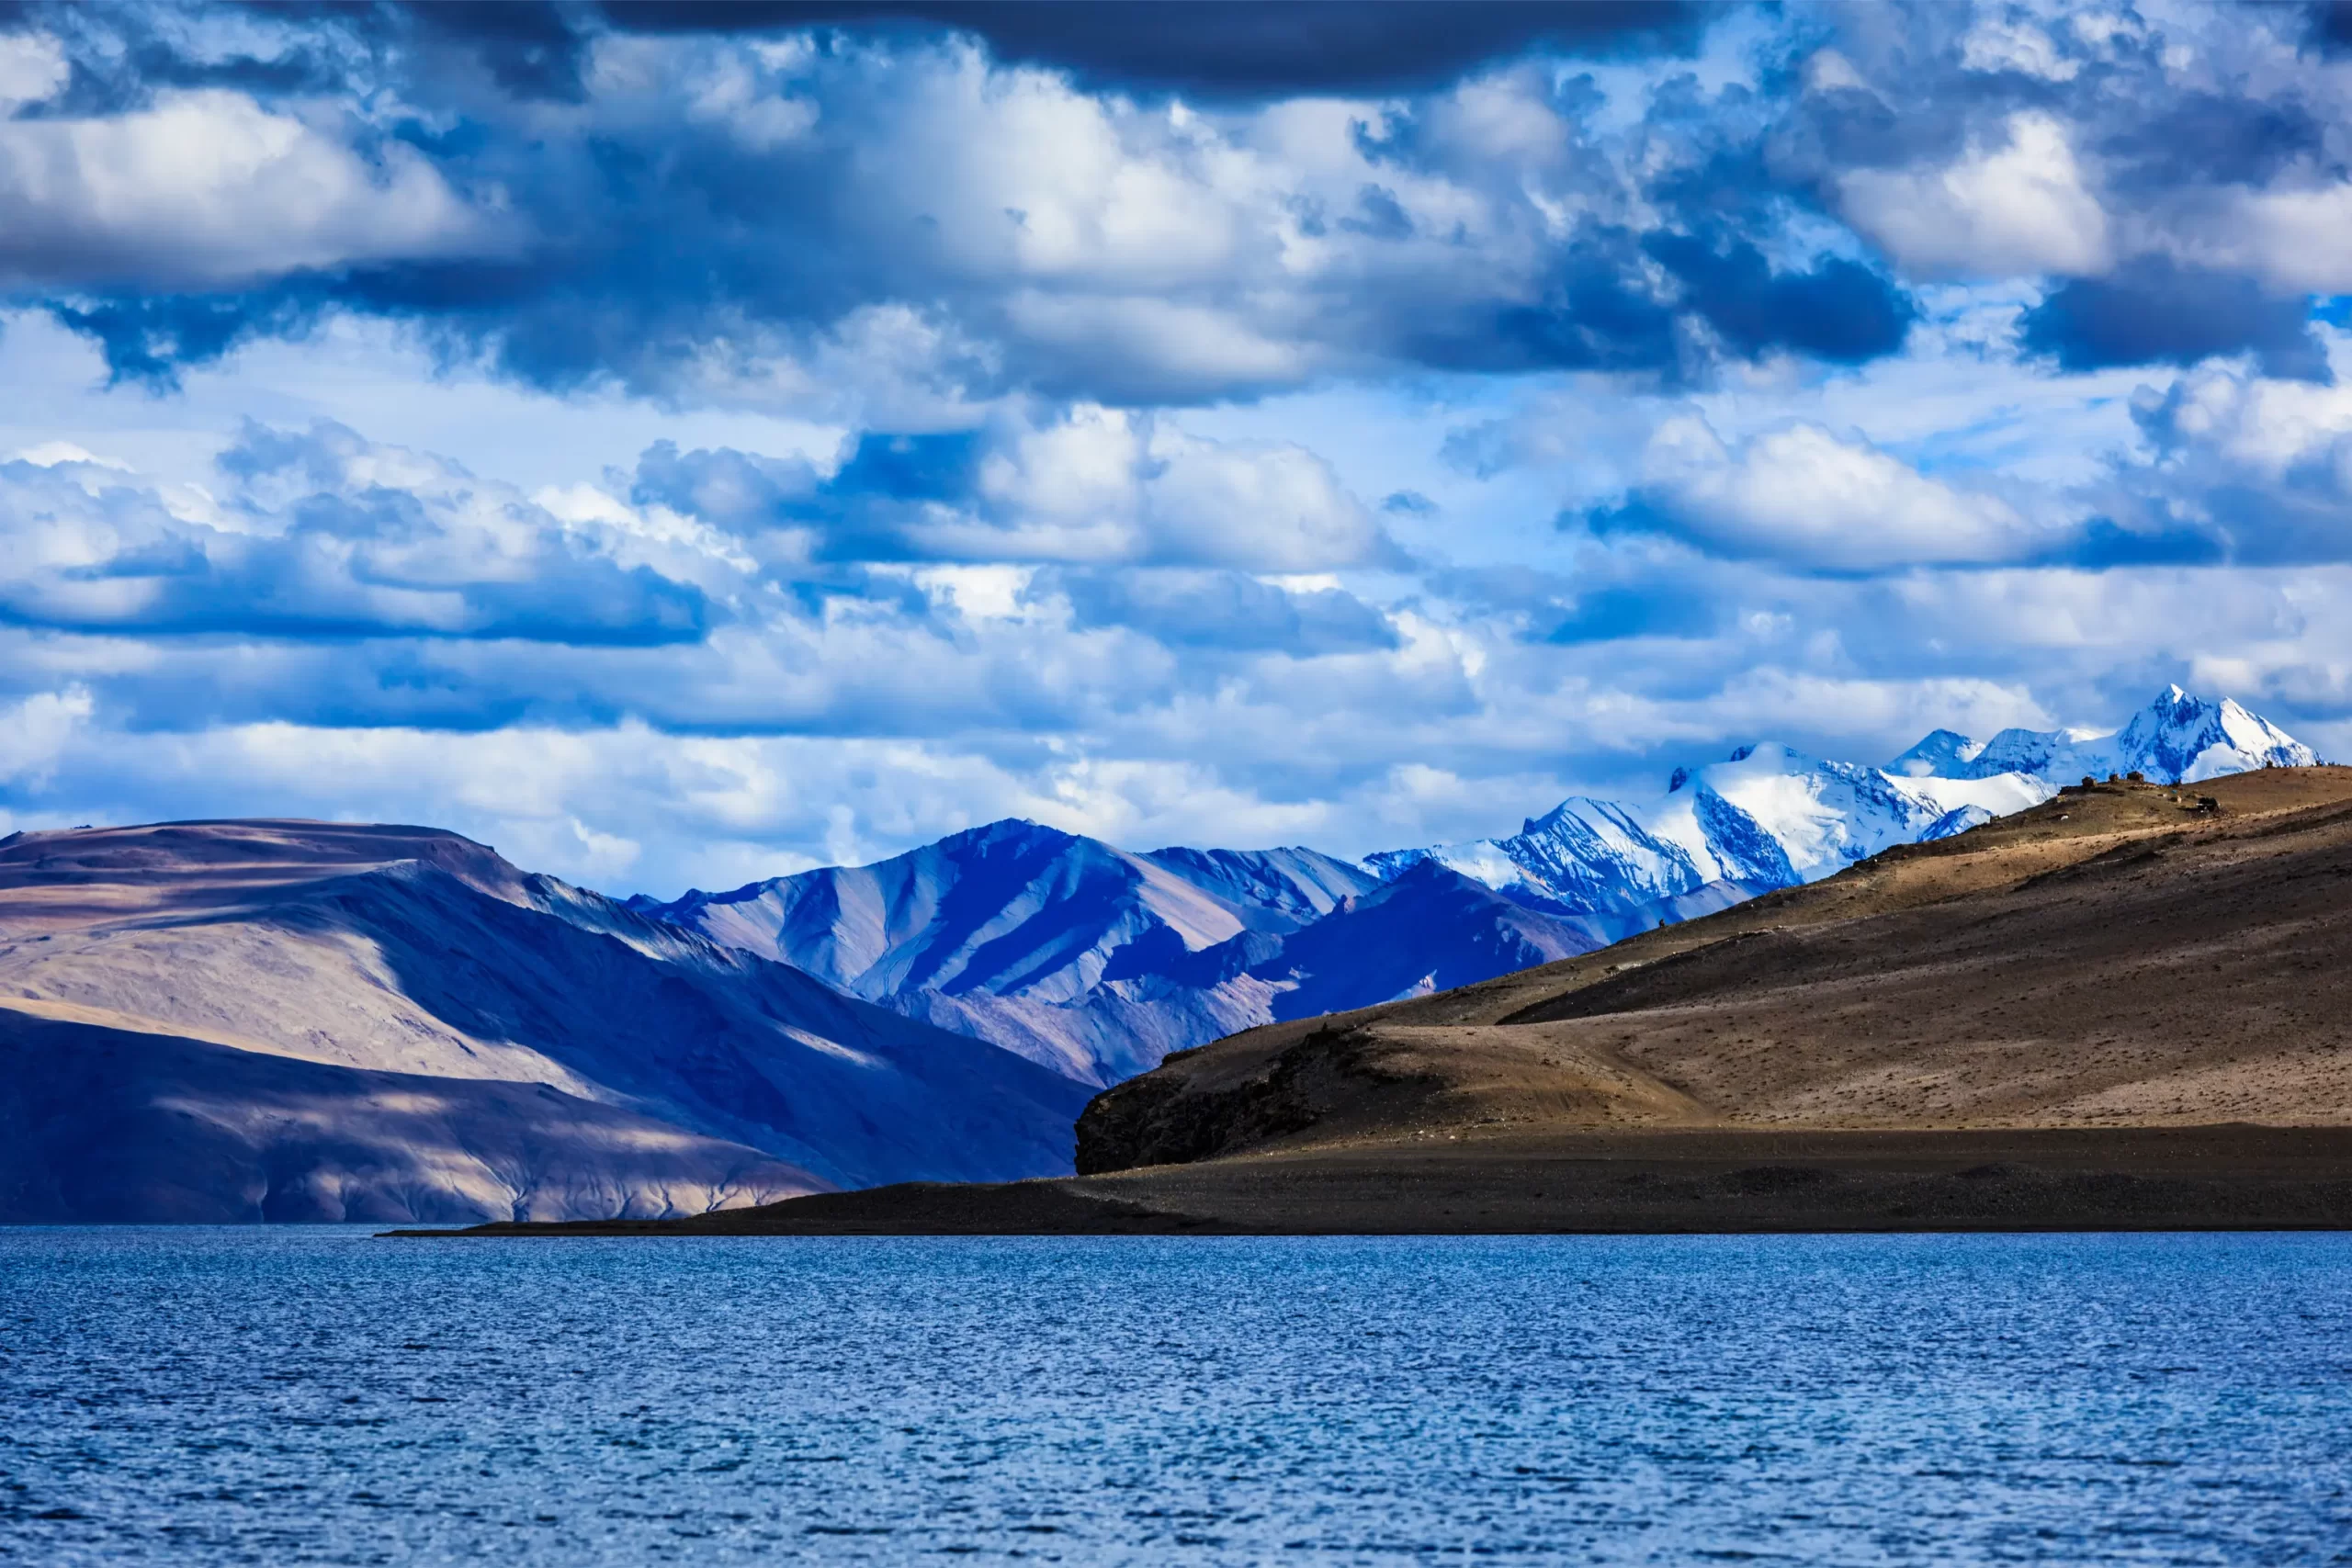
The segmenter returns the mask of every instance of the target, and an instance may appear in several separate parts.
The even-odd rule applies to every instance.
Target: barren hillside
[[[1080,1122],[1080,1170],[1102,1171],[1263,1148],[1644,1126],[1927,1129],[2188,1125],[2234,1122],[2316,1126],[2352,1123],[2352,768],[2261,771],[2187,789],[2106,784],[1946,840],[1894,849],[1835,877],[1564,962],[1428,998],[1233,1035],[1099,1097]]]

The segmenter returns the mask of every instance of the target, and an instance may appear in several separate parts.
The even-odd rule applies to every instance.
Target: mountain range
[[[1676,769],[1657,798],[1624,803],[1574,796],[1509,837],[1383,852],[1351,864],[1310,850],[1130,852],[1027,821],[1000,821],[866,867],[821,869],[671,901],[632,900],[640,914],[799,968],[899,1014],[987,1040],[1090,1085],[1114,1085],[1182,1050],[1245,1028],[1427,994],[1602,947],[1635,932],[1714,912],[1770,890],[1817,880],[1894,844],[1942,838],[2041,803],[2078,775],[2136,773],[2169,785],[2268,765],[2311,765],[2313,751],[2233,701],[2209,702],[2170,686],[2115,732],[2004,730],[1985,743],[1939,729],[1883,767],[1815,759],[1777,743],[1743,746],[1720,763]]]
[[[2052,800],[1961,835],[1892,848],[1838,874],[1578,956],[1424,998],[1258,1027],[1180,1055],[1095,1097],[1079,1121],[1077,1176],[1013,1184],[879,1188],[667,1221],[591,1223],[590,1234],[1583,1234],[1742,1232],[2339,1230],[2352,1223],[2352,767],[2259,768],[2187,787],[2122,778],[2066,784]]]
[[[2314,759],[2307,748],[2233,704],[2207,704],[2173,689],[2112,737],[2006,732],[1983,744],[1939,731],[1883,769],[1819,760],[1771,744],[1675,773],[1649,801],[1570,800],[1508,837],[1341,860],[1306,849],[1128,851],[1028,822],[997,822],[866,867],[833,867],[673,901],[619,900],[514,867],[483,844],[428,828],[247,819],[22,833],[0,840],[0,1220],[496,1220],[674,1215],[895,1181],[997,1181],[1069,1171],[1077,1115],[1097,1089],[1149,1070],[1169,1055],[1251,1027],[1419,997],[1564,959],[1829,874],[1895,843],[1946,837],[2048,798],[2069,772],[2140,772],[2166,784]]]
[[[431,829],[245,820],[17,834],[0,841],[0,1220],[371,1220],[661,1215],[917,1177],[945,1180],[1028,1177],[1069,1168],[1072,1121],[1089,1089],[1008,1052],[854,999],[805,974],[635,913],[603,896],[517,870],[482,845]]]

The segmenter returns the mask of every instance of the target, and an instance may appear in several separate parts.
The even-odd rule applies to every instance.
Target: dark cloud
[[[1092,0],[1079,4],[988,3],[984,0],[819,0],[782,4],[761,0],[605,0],[604,17],[626,31],[729,31],[830,28],[862,30],[952,29],[979,36],[1001,61],[1065,69],[1089,86],[1226,97],[1410,92],[1437,86],[1489,60],[1543,49],[1607,54],[1688,50],[1720,6],[1660,0],[1394,0],[1359,6],[1322,0]]]
[[[2143,256],[2108,277],[2071,279],[2058,286],[2021,318],[2021,344],[2029,353],[2051,356],[2068,372],[2159,363],[2185,366],[2213,356],[2251,353],[2267,376],[2324,382],[2333,379],[2325,355],[2311,332],[2311,303],[2303,298],[2276,298],[2243,276],[2181,267],[2167,258]]]
[[[586,10],[550,0],[240,0],[241,6],[266,19],[294,20],[332,30],[372,51],[404,48],[444,64],[452,55],[472,61],[502,90],[521,98],[577,101],[582,92],[581,70],[594,35]]]
[[[2333,56],[2352,52],[2352,0],[2317,0],[2317,3],[2306,3],[2298,7],[2303,12],[2310,39],[2322,52]]]
[[[114,298],[49,301],[49,313],[62,325],[94,340],[105,358],[112,382],[139,384],[159,392],[177,388],[182,371],[215,362],[243,343],[259,336],[296,337],[314,324],[325,300],[293,287],[232,295],[124,295]]]
[[[76,57],[70,62],[71,77],[65,89],[29,112],[32,118],[82,117],[117,113],[144,105],[161,88],[222,88],[264,96],[331,93],[345,87],[348,73],[325,53],[302,47],[271,59],[243,54],[217,60],[194,59],[160,41],[147,40],[122,51]]]
[[[1918,310],[1909,297],[1879,273],[1844,258],[1829,258],[1801,273],[1774,273],[1757,246],[1741,239],[1713,240],[1663,232],[1646,237],[1643,247],[1682,283],[1686,305],[1701,316],[1744,358],[1784,349],[1834,362],[1858,363],[1896,352]]]
[[[1591,231],[1565,255],[1541,303],[1502,305],[1407,328],[1406,352],[1423,362],[1452,369],[1495,371],[1561,369],[1657,373],[1673,368],[1683,356],[1675,308],[1654,292],[1638,270],[1638,253],[1623,231]]]
[[[2156,194],[2199,180],[2261,186],[2291,165],[2318,164],[2342,173],[2341,158],[2329,158],[2327,129],[2307,103],[2292,97],[2267,99],[2233,98],[2209,92],[2181,91],[2145,105],[2141,115],[2099,137],[2098,150],[2120,189]]]
[[[1679,378],[1696,361],[1695,347],[1680,326],[1687,318],[1703,321],[1724,348],[1745,360],[1784,350],[1835,362],[1858,363],[1897,352],[1917,310],[1909,296],[1876,271],[1843,258],[1825,258],[1803,272],[1775,273],[1754,244],[1735,237],[1662,233],[1645,236],[1590,227],[1568,254],[1542,303],[1508,306],[1486,315],[1420,328],[1408,347],[1416,357],[1453,367],[1496,371],[1538,368],[1638,372]],[[1661,294],[1645,274],[1644,261],[1657,261],[1677,286]]]
[[[1122,626],[1138,631],[1170,648],[1279,653],[1303,658],[1399,646],[1396,633],[1379,613],[1352,595],[1339,590],[1293,592],[1242,573],[1170,570],[1098,572],[1066,570],[1041,575],[1031,594],[1057,592],[1069,599],[1080,627]]]
[[[581,70],[587,39],[571,25],[570,8],[545,0],[429,0],[400,8],[420,32],[435,40],[458,44],[471,51],[498,85],[521,96],[575,101],[582,96]]]

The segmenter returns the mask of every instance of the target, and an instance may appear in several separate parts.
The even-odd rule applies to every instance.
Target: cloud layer
[[[1766,736],[1849,755],[1890,754],[1928,728],[2098,722],[2170,679],[2236,694],[2329,748],[2352,749],[2352,652],[2341,630],[2352,522],[2352,408],[2339,384],[2352,257],[2352,58],[2301,8],[1581,5],[1091,6],[1046,26],[1036,6],[875,4],[640,5],[13,8],[0,23],[0,359],[17,392],[0,455],[0,806],[16,823],[257,811],[417,817],[476,829],[551,869],[655,891],[874,852],[1010,812],[1136,841],[1303,840],[1347,852],[1498,829],[1574,788],[1644,788],[1673,764]]]

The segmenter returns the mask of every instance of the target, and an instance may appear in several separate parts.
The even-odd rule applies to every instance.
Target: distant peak
[[[1059,841],[1074,840],[1077,836],[1028,818],[1005,818],[975,827],[950,837],[949,840],[992,841],[1006,840],[1044,840]]]
[[[1668,781],[1668,793],[1671,794],[1680,791],[1690,781],[1692,773],[1688,767],[1679,766],[1673,770]]]
[[[1734,762],[1745,761],[1753,756],[1758,748],[1754,743],[1739,746],[1730,754],[1728,761]]]

